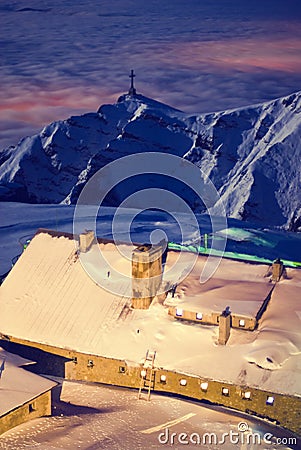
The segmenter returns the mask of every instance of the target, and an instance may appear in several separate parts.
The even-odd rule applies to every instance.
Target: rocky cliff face
[[[296,230],[301,226],[301,145],[300,141],[301,127],[301,92],[271,102],[235,110],[192,116],[140,95],[132,97],[124,95],[114,105],[102,105],[97,112],[49,124],[37,135],[25,138],[15,147],[9,148],[0,153],[0,201],[20,201],[34,203],[75,203],[84,184],[95,172],[109,162],[126,155],[142,152],[161,152],[173,154],[187,159],[197,165],[214,183],[224,203],[228,216],[256,221],[266,225],[281,225]],[[120,199],[113,195],[106,201],[115,207]],[[129,184],[122,189],[125,197],[134,187]],[[202,206],[196,204],[194,199],[190,199],[192,207],[200,210]],[[183,195],[188,202],[190,195],[188,191]]]

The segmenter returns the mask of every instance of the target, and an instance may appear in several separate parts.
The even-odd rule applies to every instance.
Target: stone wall
[[[224,382],[157,368],[155,372],[154,385],[154,391],[169,393],[225,406],[269,420],[296,433],[301,433],[301,397],[275,393],[243,385],[236,385]],[[141,381],[142,364],[131,364],[127,361],[80,353],[68,350],[61,349],[41,344],[27,343],[27,345],[37,346],[47,352],[60,355],[70,360],[65,362],[65,378],[71,380],[95,382],[138,389]],[[26,341],[14,339],[13,340],[25,345]]]
[[[218,325],[220,313],[214,312],[201,314],[194,311],[182,310],[180,316],[178,313],[179,308],[174,306],[168,307],[168,314],[177,319],[181,320],[185,320],[207,325]],[[235,314],[231,314],[231,327],[252,331],[257,327],[257,321],[255,317],[246,316]]]

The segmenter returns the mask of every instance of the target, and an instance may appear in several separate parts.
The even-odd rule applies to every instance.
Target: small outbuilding
[[[51,415],[51,390],[58,384],[43,377],[30,372],[22,367],[35,363],[16,355],[8,352],[0,348],[0,434],[5,432],[14,427],[34,418]]]

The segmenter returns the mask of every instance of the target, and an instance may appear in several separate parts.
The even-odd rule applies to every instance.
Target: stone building
[[[181,395],[222,405],[272,420],[289,429],[300,432],[301,379],[298,375],[301,362],[300,318],[294,312],[298,310],[301,273],[295,269],[288,270],[288,276],[274,285],[264,278],[267,266],[252,265],[235,261],[224,261],[206,289],[199,284],[199,275],[206,261],[206,257],[199,257],[191,273],[180,283],[172,277],[173,272],[169,270],[177,261],[177,252],[169,252],[160,275],[160,258],[155,257],[155,276],[159,276],[163,284],[177,286],[173,298],[167,297],[164,303],[157,301],[155,292],[135,298],[147,298],[148,309],[132,308],[132,276],[133,264],[131,259],[123,258],[112,242],[97,241],[85,243],[88,261],[94,247],[102,249],[106,256],[105,265],[92,267],[99,276],[99,284],[83,269],[73,235],[45,230],[39,230],[0,288],[0,332],[3,343],[18,345],[19,350],[28,349],[41,352],[45,363],[52,358],[57,358],[54,366],[62,369],[62,375],[69,379],[98,382],[135,388],[140,387],[144,359],[148,350],[156,350],[156,357],[152,389]],[[218,328],[200,323],[173,320],[167,310],[172,307],[185,310],[185,304],[197,307],[193,313],[200,312],[205,315],[205,310],[198,310],[207,288],[206,296],[210,301],[210,312],[214,309],[221,314],[228,304],[232,312],[258,311],[266,298],[271,295],[258,321],[256,332],[240,329],[245,327],[232,328],[227,345],[218,345]],[[128,277],[119,278],[118,273],[123,271]],[[108,277],[111,265],[114,269]],[[136,249],[131,247],[130,254]]]
[[[51,390],[57,383],[28,371],[22,368],[34,362],[21,358],[20,356],[7,352],[0,348],[0,434],[1,434],[16,426],[29,420],[43,416],[51,415]]]

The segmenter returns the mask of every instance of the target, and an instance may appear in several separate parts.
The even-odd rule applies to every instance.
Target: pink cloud
[[[20,92],[14,90],[14,95],[8,90],[0,106],[0,120],[15,120],[33,124],[37,126],[41,126],[59,118],[64,119],[64,110],[67,117],[72,114],[81,114],[86,111],[96,111],[101,104],[106,103],[111,103],[116,101],[118,94],[112,94],[103,89],[97,89],[99,95],[95,95],[95,88],[90,92],[81,88],[70,88],[66,89],[54,88],[52,90],[48,86],[47,91],[28,86],[22,91],[20,86]]]
[[[157,56],[170,64],[176,63],[180,66],[184,66],[193,69],[199,66],[205,65],[213,70],[217,67],[233,70],[234,69],[248,72],[262,70],[276,70],[286,72],[301,72],[301,40],[296,38],[275,39],[268,41],[258,38],[250,39],[248,38],[222,41],[191,42],[168,44],[165,53]]]
[[[210,111],[245,105],[287,94],[299,88],[301,72],[301,43],[299,27],[293,23],[263,24],[272,28],[265,34],[244,34],[239,29],[234,32],[241,37],[225,37],[222,33],[213,40],[202,40],[193,32],[185,42],[183,38],[165,41],[154,39],[145,42],[133,52],[132,45],[126,42],[121,45],[122,62],[109,59],[110,64],[93,66],[93,58],[87,56],[84,67],[85,76],[80,72],[59,72],[69,62],[64,60],[55,72],[41,67],[36,70],[30,63],[14,68],[14,72],[2,77],[2,96],[0,108],[0,121],[7,136],[4,144],[0,141],[0,147],[16,142],[15,138],[24,136],[23,130],[36,132],[43,126],[55,120],[61,120],[70,116],[97,110],[99,106],[105,103],[114,103],[120,94],[128,89],[128,70],[134,66],[137,73],[136,85],[137,91],[188,112]],[[25,68],[30,75],[25,78],[22,74]]]

